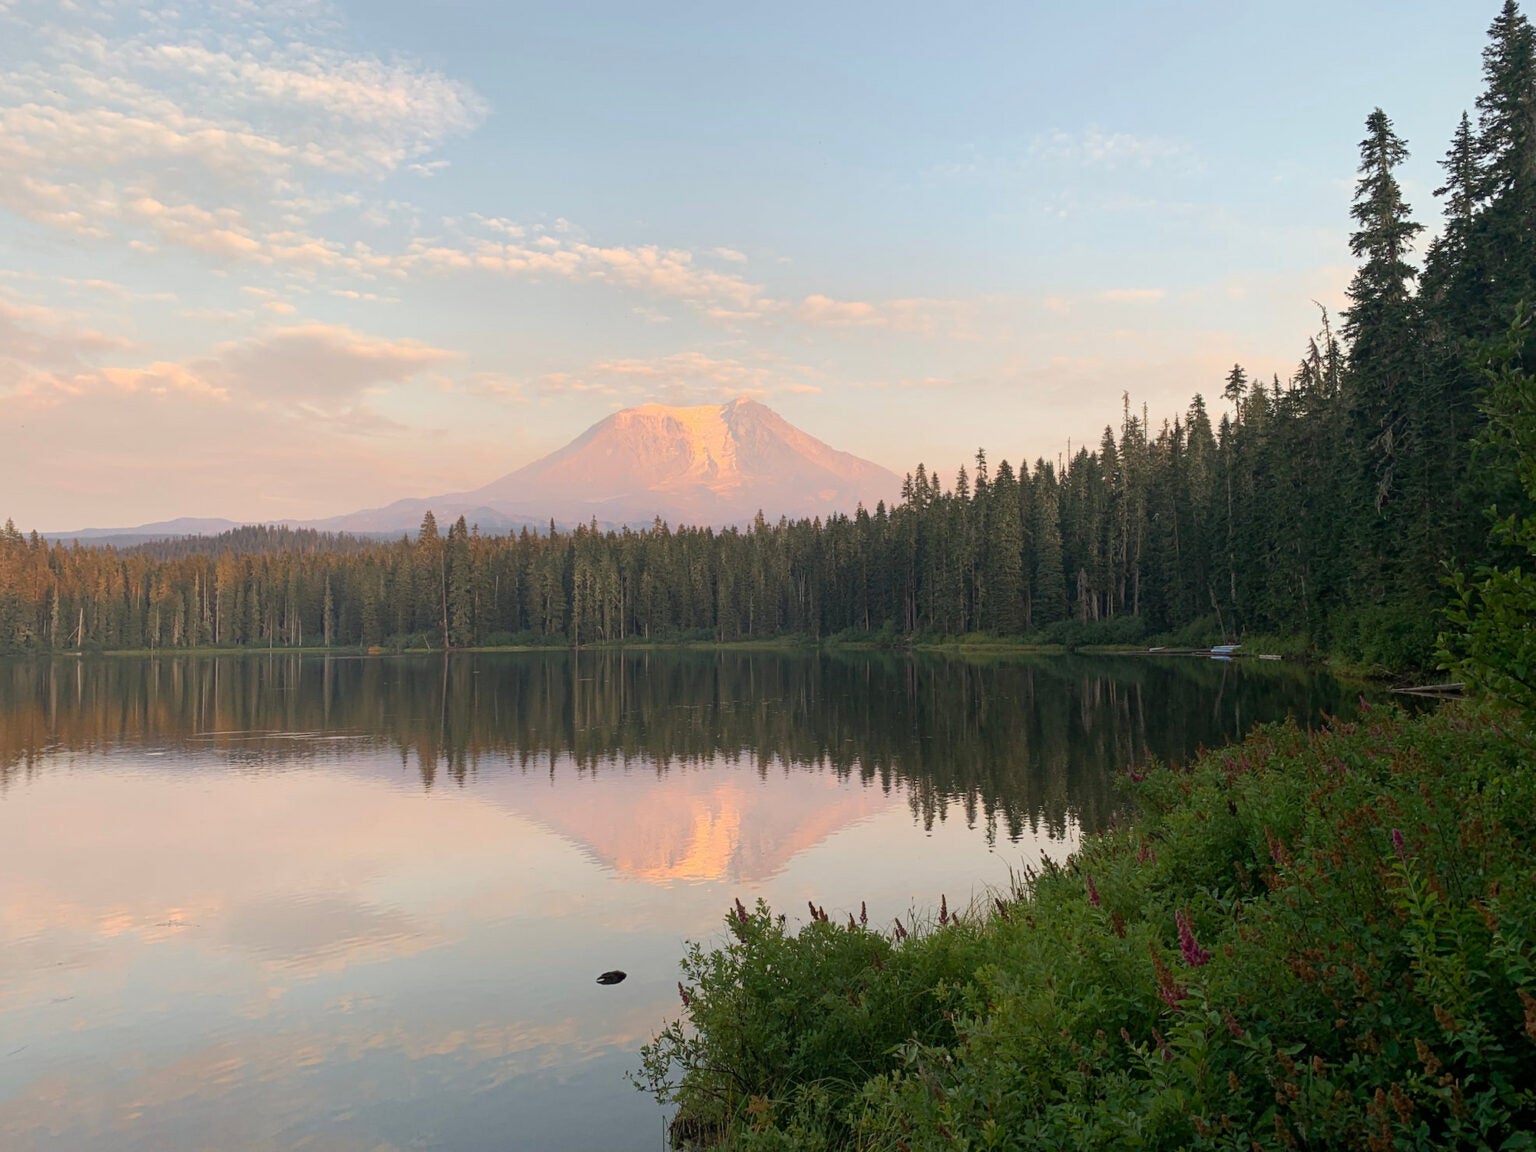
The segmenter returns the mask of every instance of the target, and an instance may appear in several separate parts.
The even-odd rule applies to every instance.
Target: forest
[[[918,465],[908,476],[899,503],[822,520],[765,522],[724,530],[656,524],[644,530],[586,527],[494,537],[461,520],[443,530],[429,514],[415,538],[383,543],[272,527],[121,549],[50,543],[7,522],[0,536],[0,651],[189,649],[212,646],[429,648],[683,640],[858,637],[887,642],[986,634],[1080,644],[1275,636],[1362,663],[1402,669],[1431,661],[1452,570],[1505,562],[1489,519],[1529,513],[1510,452],[1487,437],[1483,401],[1496,364],[1531,365],[1528,315],[1536,263],[1536,62],[1531,25],[1511,0],[1492,25],[1475,110],[1462,113],[1441,163],[1440,225],[1428,242],[1397,177],[1409,148],[1380,108],[1366,118],[1349,240],[1357,267],[1339,323],[1324,313],[1288,379],[1255,379],[1239,364],[1182,412],[1155,421],[1128,398],[1098,443],[1057,462],[976,459],[947,478]]]

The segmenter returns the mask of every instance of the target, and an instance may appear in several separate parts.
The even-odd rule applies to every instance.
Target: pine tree
[[[1484,52],[1485,87],[1477,102],[1479,113],[1477,148],[1479,176],[1477,191],[1483,209],[1478,216],[1478,241],[1485,260],[1484,277],[1489,296],[1478,335],[1491,336],[1501,331],[1519,301],[1530,297],[1536,278],[1536,32],[1513,0],[1507,0],[1489,30],[1490,42]]]
[[[1023,528],[1019,486],[1012,468],[1005,459],[1000,464],[989,486],[989,503],[987,519],[985,602],[990,612],[989,628],[998,634],[1011,635],[1023,632],[1026,625],[1024,614]]]
[[[1474,250],[1476,216],[1483,183],[1476,140],[1469,115],[1463,112],[1447,155],[1439,163],[1445,173],[1444,182],[1433,194],[1444,201],[1444,229],[1428,248],[1421,285],[1421,301],[1436,320],[1447,321],[1445,329],[1454,329],[1465,315],[1473,288],[1479,279],[1476,258],[1481,254]]]
[[[1042,460],[1037,461],[1034,478],[1035,496],[1036,554],[1032,585],[1032,627],[1039,628],[1066,619],[1067,607],[1059,507],[1059,493],[1053,467]]]
[[[474,616],[473,573],[466,519],[461,515],[449,530],[444,559],[446,567],[446,605],[447,647],[471,647],[476,642]]]
[[[1240,364],[1235,364],[1226,377],[1223,393],[1224,397],[1233,405],[1235,413],[1240,417],[1243,401],[1247,393],[1248,385],[1248,380],[1246,372]]]
[[[1412,220],[1395,173],[1409,152],[1384,112],[1377,107],[1366,120],[1367,135],[1360,145],[1360,173],[1351,214],[1358,225],[1350,240],[1351,252],[1362,262],[1347,291],[1351,302],[1343,332],[1350,344],[1349,361],[1357,452],[1371,499],[1380,514],[1392,497],[1404,456],[1423,448],[1415,437],[1431,414],[1414,410],[1413,378],[1417,371],[1416,310],[1411,287],[1416,273],[1407,258],[1422,227]]]

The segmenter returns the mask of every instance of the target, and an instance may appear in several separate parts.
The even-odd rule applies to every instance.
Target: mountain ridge
[[[441,523],[463,516],[487,531],[502,532],[549,524],[572,525],[596,521],[604,527],[645,526],[659,519],[671,524],[720,527],[749,524],[760,511],[769,520],[820,517],[896,500],[901,480],[886,468],[825,444],[756,400],[741,398],[722,405],[675,406],[648,403],[609,414],[561,448],[474,489],[423,498],[408,498],[331,517],[273,522],[321,531],[376,535],[413,531],[429,509]],[[128,528],[46,533],[52,539],[105,542],[128,537],[197,535],[238,526],[241,522],[212,518],[183,518]]]

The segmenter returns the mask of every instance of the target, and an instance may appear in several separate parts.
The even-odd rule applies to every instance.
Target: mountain
[[[163,539],[202,535],[215,535],[239,527],[239,523],[228,519],[183,517],[177,519],[152,523],[130,528],[95,528],[64,532],[43,533],[46,539],[65,541],[77,540],[94,545],[110,544],[121,547]]]
[[[797,428],[760,402],[741,398],[725,405],[678,407],[650,404],[620,411],[594,425],[567,446],[477,489],[392,504],[319,520],[281,522],[289,526],[375,537],[415,531],[429,509],[443,526],[462,515],[485,532],[503,533],[555,522],[568,527],[595,519],[605,526],[647,526],[658,517],[674,525],[746,525],[761,511],[768,520],[806,518],[896,502],[900,478],[881,466],[833,448]],[[127,528],[48,533],[50,539],[122,546],[170,538],[216,534],[240,526],[231,520],[186,518]]]
[[[486,531],[505,531],[525,524],[584,523],[595,517],[600,523],[646,525],[658,517],[672,524],[721,525],[749,523],[760,509],[769,520],[851,513],[861,503],[871,510],[880,499],[893,504],[899,493],[900,479],[887,469],[831,447],[800,430],[761,403],[743,398],[721,406],[674,407],[652,404],[617,412],[596,424],[564,448],[475,490],[402,502],[306,524],[322,530],[356,532],[413,530],[429,508],[441,523],[463,515]]]

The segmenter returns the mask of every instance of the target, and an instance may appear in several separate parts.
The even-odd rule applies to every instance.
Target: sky
[[[1202,392],[1218,410],[1222,377],[1235,361],[1262,376],[1290,374],[1325,307],[1345,306],[1352,187],[1364,117],[1380,104],[1414,151],[1401,176],[1418,219],[1436,227],[1437,162],[1480,87],[1480,55],[1497,1],[1222,3],[880,3],[737,5],[423,0],[0,0],[0,517],[47,532],[176,518],[305,519],[481,485],[560,446],[614,410],[642,403],[707,404],[752,395],[818,438],[904,473],[923,461],[947,480],[983,446],[992,462],[1053,459],[1119,423],[1124,395],[1158,425]]]

